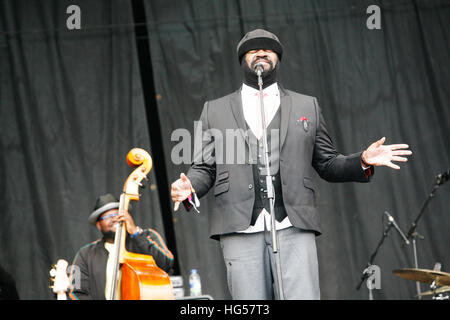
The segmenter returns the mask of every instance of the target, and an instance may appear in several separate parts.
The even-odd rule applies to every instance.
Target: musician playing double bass
[[[162,238],[155,230],[149,229],[143,229],[136,225],[132,217],[127,211],[119,214],[119,200],[109,193],[98,197],[93,211],[90,215],[88,220],[91,225],[95,225],[102,234],[103,237],[82,247],[75,256],[73,264],[79,267],[81,277],[80,288],[73,288],[69,294],[69,298],[74,299],[84,299],[103,300],[107,297],[112,281],[112,273],[113,263],[110,257],[114,245],[115,229],[118,222],[125,222],[127,234],[126,239],[126,249],[131,252],[152,255],[158,267],[167,272],[172,268],[173,262],[173,256],[166,246]]]

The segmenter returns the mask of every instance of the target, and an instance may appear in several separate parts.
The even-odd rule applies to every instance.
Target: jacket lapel
[[[249,145],[247,130],[247,128],[243,112],[242,102],[241,93],[240,95],[241,89],[240,89],[238,90],[232,94],[230,104],[231,102],[231,107],[233,115],[237,123],[240,132],[244,140],[246,141],[247,145]]]
[[[292,106],[292,100],[291,98],[284,88],[279,85],[280,93],[281,122],[280,125],[280,150],[281,152],[287,134],[289,122],[290,114]]]

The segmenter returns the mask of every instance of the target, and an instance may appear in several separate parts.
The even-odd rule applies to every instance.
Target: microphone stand
[[[391,220],[387,220],[389,221],[387,227],[384,229],[383,234],[375,250],[370,257],[369,261],[368,266],[363,272],[360,283],[357,285],[356,289],[359,290],[363,282],[370,276],[369,272],[371,268],[370,268],[373,264],[373,262],[377,254],[379,249],[388,235],[389,230],[392,228],[393,224]],[[372,290],[372,286],[370,286],[369,289],[369,300],[373,300]]]
[[[263,94],[262,67],[257,67],[256,72],[258,77],[259,95],[261,115],[262,120],[263,138],[263,147],[265,164],[266,174],[266,179],[267,193],[269,201],[270,206],[271,228],[271,236],[272,248],[275,259],[277,281],[277,285],[279,296],[279,300],[284,300],[284,294],[281,273],[281,265],[279,253],[277,230],[276,231],[275,220],[274,203],[275,199],[272,176],[270,172],[269,158],[269,154],[267,136],[266,122],[264,109]]]
[[[438,175],[430,193],[425,201],[422,206],[420,211],[418,215],[412,224],[406,236],[407,240],[412,239],[413,247],[413,252],[415,268],[418,269],[418,257],[417,252],[416,239],[424,239],[423,236],[416,232],[417,225],[424,212],[426,207],[434,196],[439,186],[445,182],[448,178],[448,170],[444,175],[440,174]],[[417,295],[419,300],[421,299],[421,295],[420,282],[416,280],[416,285]]]

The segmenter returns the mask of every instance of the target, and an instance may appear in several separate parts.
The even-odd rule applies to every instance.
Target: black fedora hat
[[[99,217],[105,212],[109,210],[119,208],[119,200],[111,194],[107,194],[100,196],[97,200],[93,211],[90,215],[88,219],[89,223],[93,225],[95,225]]]

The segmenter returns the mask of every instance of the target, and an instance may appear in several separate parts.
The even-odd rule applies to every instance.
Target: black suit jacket
[[[255,198],[252,165],[254,161],[249,154],[248,135],[242,107],[241,89],[227,96],[205,103],[200,119],[195,130],[194,159],[187,175],[199,197],[204,196],[213,186],[216,205],[212,212],[210,236],[217,239],[219,235],[244,230],[249,227]],[[318,236],[321,232],[316,204],[316,184],[314,180],[313,170],[316,170],[320,177],[330,182],[368,182],[371,177],[366,175],[360,164],[360,152],[346,156],[337,152],[327,131],[323,117],[316,98],[280,88],[280,95],[281,120],[279,136],[280,148],[280,172],[283,198],[288,217],[294,227],[315,232]],[[199,138],[201,132],[203,137]]]

